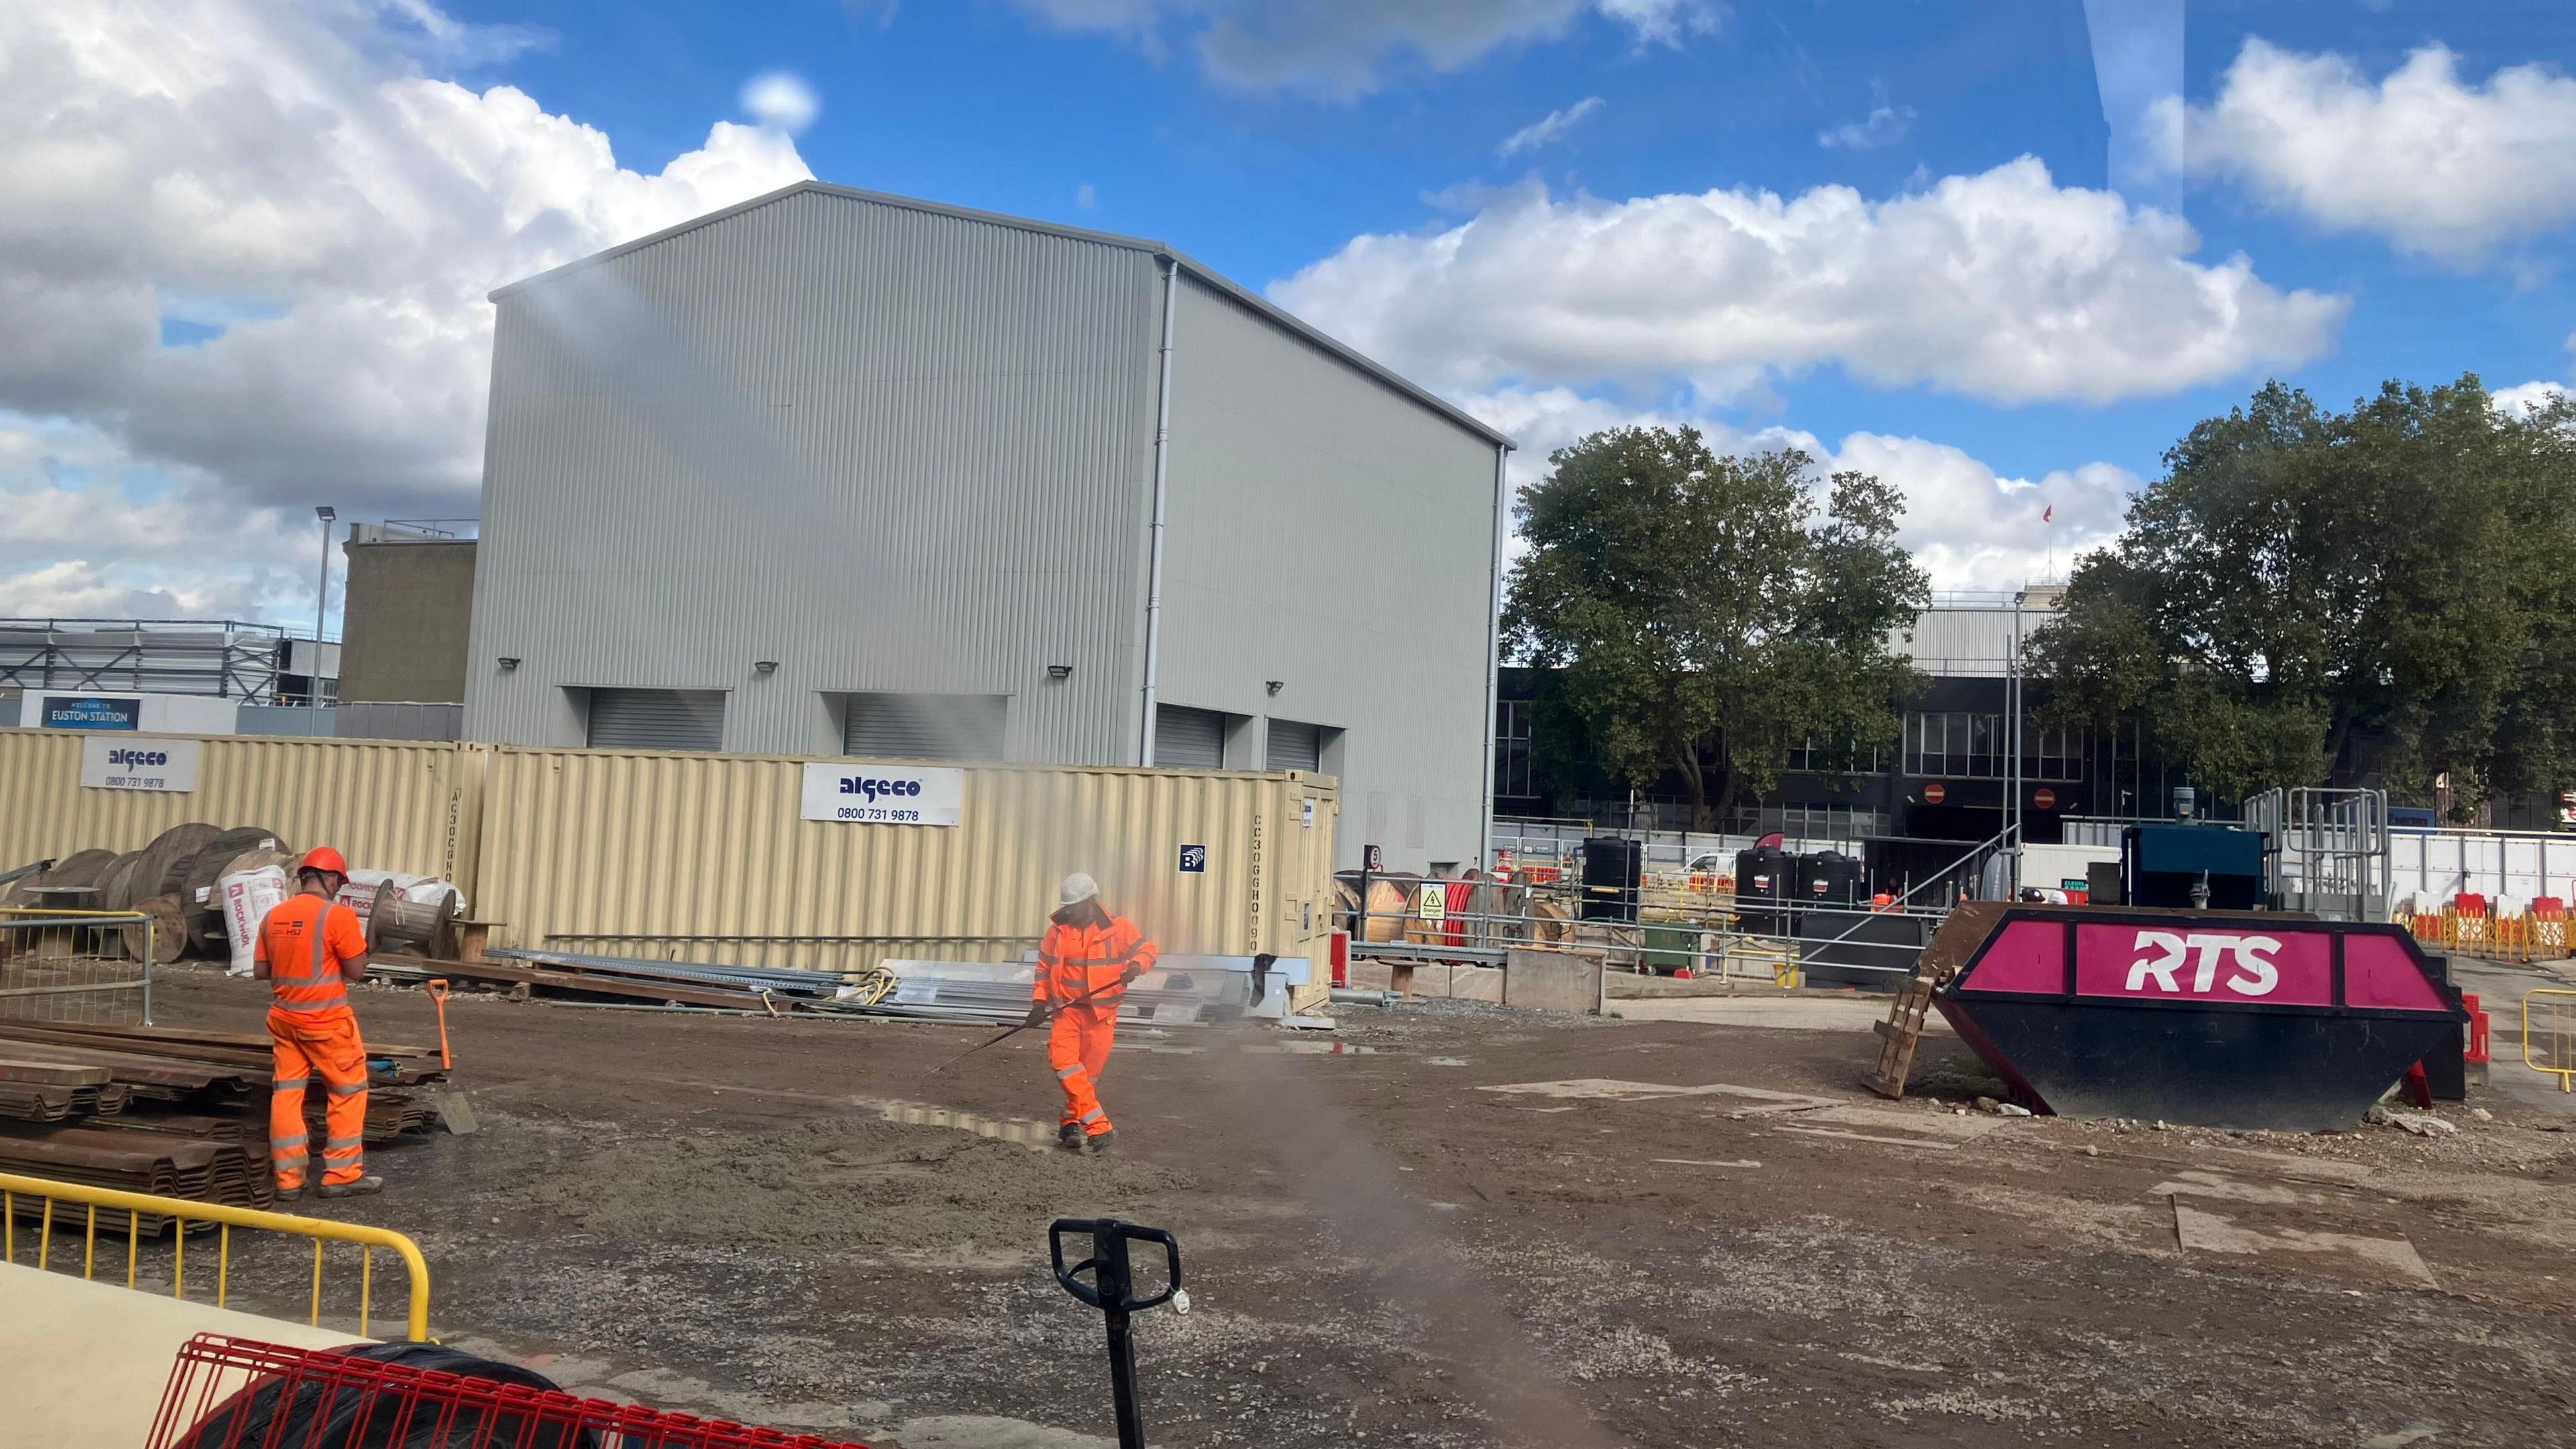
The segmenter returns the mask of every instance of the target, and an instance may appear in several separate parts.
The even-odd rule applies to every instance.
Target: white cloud
[[[175,475],[133,466],[121,441],[90,427],[0,416],[0,508],[7,512],[0,534],[0,615],[72,617],[224,617],[245,619],[310,617],[321,533],[308,511],[250,507],[203,475],[182,469]]]
[[[2154,112],[2165,164],[2194,174],[2235,178],[2268,203],[2300,214],[2331,230],[2382,234],[2400,248],[2462,266],[2477,264],[2506,242],[2560,228],[2576,217],[2576,81],[2537,64],[2498,69],[2481,83],[2463,83],[2457,56],[2437,43],[2416,51],[2395,71],[2375,84],[2344,56],[2298,54],[2249,37],[2206,108],[2167,98]]]
[[[1541,119],[1513,133],[1497,147],[1497,156],[1504,158],[1559,140],[1584,119],[1604,106],[1605,102],[1599,96],[1589,96],[1568,107],[1553,111]]]
[[[1993,401],[2106,400],[2161,393],[2311,359],[2334,343],[2349,299],[2268,286],[2241,255],[2210,265],[2191,260],[2200,238],[2184,221],[2101,192],[2055,186],[2042,163],[2026,157],[1977,176],[1951,176],[1921,191],[1874,203],[1847,187],[1821,186],[1791,199],[1744,189],[1607,201],[1581,196],[1559,200],[1533,184],[1503,195],[1470,221],[1436,232],[1364,236],[1270,288],[1275,300],[1365,352],[1438,386],[1473,390],[1504,383],[1656,382],[1678,374],[1715,396],[1829,361],[1875,386],[1928,385]]]
[[[2491,405],[2498,411],[2514,417],[2526,417],[2553,401],[2576,393],[2566,384],[2547,381],[2535,381],[2495,390],[2491,393]]]
[[[1089,182],[1078,183],[1075,199],[1078,208],[1085,210],[1095,209],[1097,203],[1097,194],[1094,185]]]
[[[1844,124],[1819,133],[1818,142],[1825,149],[1872,150],[1894,144],[1908,133],[1917,113],[1909,106],[1891,106],[1883,104],[1874,108],[1863,121]]]
[[[474,92],[419,70],[421,55],[494,44],[416,0],[391,11],[341,0],[174,0],[141,9],[109,0],[57,0],[49,5],[0,7],[0,350],[0,417],[54,419],[42,436],[111,452],[87,476],[151,469],[173,479],[200,519],[333,502],[346,517],[451,515],[475,511],[494,286],[809,175],[791,140],[775,129],[716,122],[704,143],[650,176],[616,166],[608,138],[503,85]],[[163,316],[217,322],[221,334],[182,348],[159,345]],[[98,545],[56,544],[44,567],[75,557],[111,570]],[[25,534],[24,510],[0,523],[0,555]],[[201,548],[258,540],[200,524]],[[175,598],[221,592],[178,571]],[[185,557],[164,552],[155,567],[178,569]],[[309,579],[310,549],[291,575]],[[6,567],[36,568],[21,552]]]
[[[1817,482],[1837,471],[1864,471],[1897,486],[1908,500],[1899,538],[1930,575],[1936,589],[2003,589],[2064,575],[2079,553],[2115,539],[2139,477],[2125,469],[2101,461],[2051,472],[2035,480],[2007,476],[1955,446],[1915,438],[1856,431],[1832,446],[1806,431],[1776,427],[1748,430],[1669,409],[1639,408],[1559,387],[1501,389],[1456,397],[1461,406],[1524,444],[1510,464],[1510,483],[1518,489],[1547,476],[1549,453],[1596,431],[1623,426],[1696,426],[1718,452],[1735,454],[1794,447],[1817,459]]]
[[[1159,58],[1171,32],[1190,38],[1208,72],[1222,82],[1247,88],[1298,87],[1347,96],[1373,89],[1382,68],[1411,61],[1441,72],[1457,71],[1509,43],[1564,38],[1589,14],[1598,13],[1643,42],[1679,46],[1687,35],[1717,30],[1727,10],[1715,0],[1020,0],[1021,6],[1060,28],[1127,35]]]
[[[820,98],[805,80],[791,71],[771,71],[755,76],[744,86],[740,99],[743,109],[759,123],[790,135],[801,134],[818,117],[821,106]]]
[[[1632,28],[1641,41],[1679,47],[1686,33],[1704,34],[1718,31],[1731,9],[1717,0],[1597,0],[1601,13]]]

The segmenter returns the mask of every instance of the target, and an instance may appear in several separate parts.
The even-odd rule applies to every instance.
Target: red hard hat
[[[347,876],[349,872],[346,862],[336,849],[322,845],[311,850],[299,861],[297,869],[299,873],[306,871],[322,871]]]

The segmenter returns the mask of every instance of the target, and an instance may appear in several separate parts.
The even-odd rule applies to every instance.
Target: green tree
[[[2576,764],[2576,416],[2564,402],[2524,420],[2499,414],[2473,374],[2432,390],[2392,382],[2340,415],[2275,382],[2228,415],[2202,421],[2165,456],[2166,474],[2133,500],[2121,538],[2077,564],[2059,617],[2031,640],[2032,671],[2053,685],[2056,718],[2104,726],[2132,713],[2145,718],[2164,756],[2221,796],[2377,774],[2401,798],[2425,798],[2436,775],[2449,774],[2460,800],[2559,784]]]
[[[1808,739],[1829,743],[1843,766],[1896,743],[1900,702],[1920,687],[1919,675],[1885,641],[1926,602],[1927,578],[1894,540],[1902,495],[1873,476],[1847,472],[1830,478],[1820,513],[1812,485],[1813,460],[1794,450],[1720,458],[1695,429],[1626,428],[1595,434],[1551,455],[1551,476],[1519,494],[1526,553],[1510,574],[1504,631],[1517,660],[1561,668],[1563,705],[1582,719],[1607,768],[1641,788],[1674,769],[1689,791],[1695,829],[1708,829],[1726,804],[1771,790],[1791,748]]]

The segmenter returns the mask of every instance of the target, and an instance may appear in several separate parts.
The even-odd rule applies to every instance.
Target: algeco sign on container
[[[191,793],[196,789],[201,742],[193,739],[135,738],[127,739],[96,739],[83,741],[81,785],[87,788]]]
[[[963,769],[857,764],[808,763],[803,772],[802,817],[807,820],[847,823],[879,823],[954,827],[960,823],[964,791]]]

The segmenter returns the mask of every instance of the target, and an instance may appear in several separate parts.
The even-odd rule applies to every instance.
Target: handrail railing
[[[239,1227],[306,1237],[314,1242],[310,1324],[320,1326],[324,1243],[334,1241],[361,1245],[359,1335],[366,1336],[371,1316],[373,1251],[381,1248],[397,1254],[408,1272],[407,1336],[414,1341],[428,1341],[429,1271],[417,1244],[404,1234],[372,1226],[0,1173],[0,1257],[14,1264],[19,1197],[41,1198],[44,1204],[38,1234],[37,1269],[47,1270],[56,1216],[53,1206],[58,1199],[86,1206],[82,1277],[94,1280],[100,1208],[125,1212],[127,1248],[126,1287],[135,1287],[139,1269],[142,1216],[147,1213],[174,1221],[172,1297],[184,1299],[187,1225],[194,1221],[220,1225],[214,1306],[227,1306],[232,1228]]]

